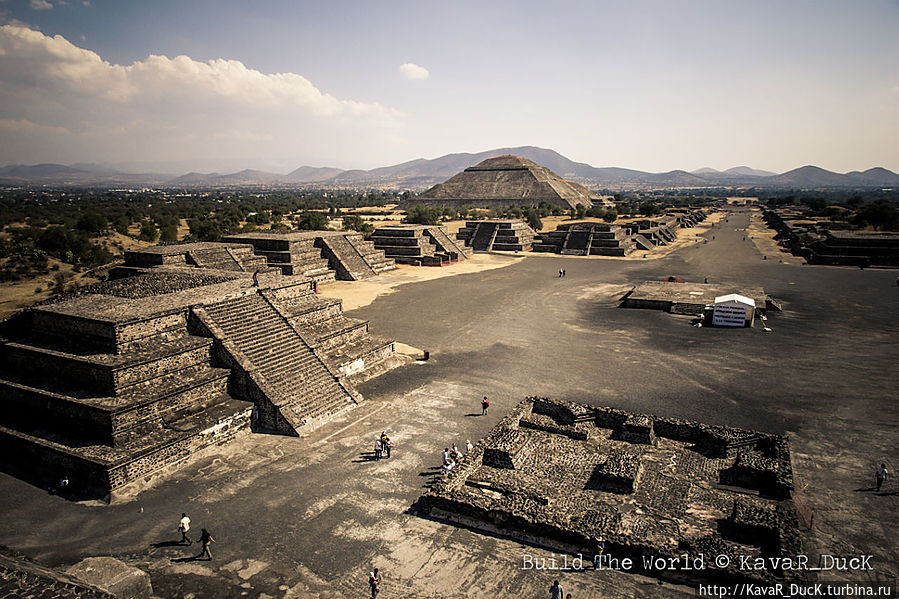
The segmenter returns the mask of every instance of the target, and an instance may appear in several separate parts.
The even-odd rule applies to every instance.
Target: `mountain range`
[[[453,175],[488,158],[508,154],[524,157],[550,169],[562,177],[596,188],[749,186],[811,189],[841,187],[884,187],[899,186],[899,175],[882,167],[842,174],[809,165],[779,174],[743,166],[721,171],[709,168],[703,168],[690,172],[679,170],[657,173],[614,167],[597,167],[573,161],[552,150],[529,146],[502,148],[476,153],[455,153],[432,159],[418,159],[395,165],[366,170],[302,166],[286,174],[282,174],[250,169],[225,174],[192,172],[178,176],[159,173],[128,173],[104,166],[85,164],[67,166],[58,164],[16,165],[0,167],[0,185],[12,186],[31,185],[53,185],[122,187],[174,187],[301,186],[339,188],[365,187],[423,189],[444,181]]]

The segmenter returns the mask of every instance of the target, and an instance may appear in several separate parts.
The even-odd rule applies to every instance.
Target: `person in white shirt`
[[[181,543],[186,543],[191,546],[192,540],[188,536],[188,532],[190,529],[190,525],[191,519],[183,512],[179,523],[178,530],[182,534],[182,538]]]
[[[883,484],[886,478],[887,478],[888,472],[885,464],[882,463],[876,471],[875,475],[876,481],[876,491],[880,491]]]

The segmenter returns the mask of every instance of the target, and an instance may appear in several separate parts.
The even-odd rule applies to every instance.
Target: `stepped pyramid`
[[[627,234],[623,226],[589,222],[559,225],[555,231],[537,234],[538,243],[532,248],[536,252],[551,252],[569,255],[586,255],[627,256],[636,249],[636,243],[632,236]]]
[[[378,250],[359,233],[338,231],[290,231],[286,232],[262,231],[227,236],[223,238],[225,242],[251,245],[256,255],[266,258],[269,267],[277,267],[286,275],[306,275],[321,283],[336,279],[347,280],[360,280],[376,276],[382,272],[395,268],[394,260],[385,257],[383,251]]]
[[[377,249],[382,250],[386,256],[398,262],[421,265],[440,265],[468,259],[473,252],[463,244],[458,243],[449,236],[446,227],[434,225],[425,225],[405,224],[378,228],[371,234],[371,241]]]
[[[53,487],[64,477],[71,481],[64,493],[75,498],[110,498],[124,487],[183,460],[204,447],[225,442],[251,425],[293,436],[320,425],[363,400],[350,381],[370,377],[398,365],[392,341],[368,335],[368,322],[344,317],[339,300],[316,297],[312,278],[282,276],[277,269],[259,276],[236,268],[234,256],[216,249],[199,260],[218,268],[201,268],[183,263],[184,252],[157,252],[182,266],[156,266],[140,274],[100,284],[18,314],[0,327],[0,390],[6,406],[0,412],[0,467],[40,486]],[[139,272],[133,265],[124,271]]]
[[[468,221],[465,226],[458,231],[456,238],[475,251],[531,251],[535,233],[526,223],[519,220],[509,219],[501,219],[499,220]]]
[[[473,207],[506,208],[512,205],[539,205],[542,201],[566,210],[581,204],[588,208],[593,206],[593,200],[598,198],[584,186],[564,179],[548,169],[522,157],[508,155],[488,159],[457,174],[446,181],[407,201],[400,207],[407,209],[415,205],[454,206],[460,207],[464,205]]]

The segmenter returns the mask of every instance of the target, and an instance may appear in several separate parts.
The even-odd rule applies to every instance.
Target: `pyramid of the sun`
[[[417,204],[431,206],[463,206],[497,208],[506,208],[511,205],[539,205],[542,201],[567,210],[579,204],[592,208],[594,195],[582,185],[563,179],[548,169],[522,157],[508,155],[487,159],[476,165],[468,168],[407,202],[403,207],[407,209]]]

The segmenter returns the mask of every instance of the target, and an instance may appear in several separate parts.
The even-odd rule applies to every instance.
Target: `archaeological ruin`
[[[763,218],[769,226],[777,232],[776,238],[781,246],[795,255],[802,256],[810,264],[841,265],[863,267],[899,267],[899,233],[863,232],[848,229],[849,224],[815,220],[806,216],[800,211],[792,209],[769,210],[763,211]]]
[[[341,300],[318,297],[314,278],[281,274],[298,254],[257,257],[251,244],[177,244],[131,252],[115,276],[124,276],[30,308],[4,323],[0,348],[0,385],[9,408],[0,415],[0,441],[5,469],[25,479],[68,496],[108,498],[129,485],[181,460],[205,446],[223,443],[248,427],[296,436],[356,406],[362,399],[353,382],[376,376],[400,364],[392,341],[368,334],[368,322],[343,316]],[[333,236],[327,242],[345,257],[350,251]],[[288,244],[312,242],[312,238],[286,236]],[[350,273],[356,263],[346,259]]]
[[[660,310],[674,314],[695,315],[702,315],[706,307],[714,303],[716,297],[738,294],[754,300],[757,312],[763,315],[769,310],[781,310],[782,306],[779,301],[767,295],[762,287],[758,287],[720,283],[695,283],[676,280],[677,281],[645,281],[632,287],[621,299],[621,307]]]
[[[414,205],[435,206],[494,208],[504,209],[510,206],[538,205],[542,202],[567,210],[580,204],[590,209],[596,201],[602,205],[602,200],[582,185],[564,179],[547,168],[519,156],[506,155],[487,159],[476,165],[468,168],[401,205],[405,210]]]
[[[564,223],[558,226],[555,231],[537,233],[533,251],[585,256],[597,255],[604,256],[627,256],[638,250],[650,251],[659,246],[667,245],[677,239],[677,231],[681,228],[691,228],[706,218],[705,211],[681,209],[654,219],[643,219],[612,224],[593,222]]]
[[[441,266],[468,259],[474,251],[450,236],[445,227],[436,225],[418,225],[410,224],[379,227],[369,236],[374,248],[383,252],[385,256],[397,263]]]
[[[565,255],[577,255],[628,256],[638,247],[633,235],[629,235],[624,226],[591,222],[583,223],[565,224],[559,225],[555,231],[537,234],[533,251],[559,253]],[[640,246],[644,249],[652,249],[652,246],[646,247]]]
[[[266,258],[268,266],[280,268],[284,275],[302,275],[310,277],[319,282],[336,278],[342,280],[360,280],[376,276],[380,273],[395,268],[393,260],[385,257],[383,251],[377,250],[371,242],[364,240],[362,233],[335,231],[305,231],[275,232],[264,231],[225,236],[222,241],[239,244],[250,244],[255,254]]]
[[[793,485],[790,445],[784,436],[530,396],[520,403],[418,501],[420,514],[492,534],[498,534],[573,556],[581,553],[589,563],[594,555],[633,560],[633,571],[691,584],[714,581],[761,581],[794,580],[799,573],[774,567],[749,571],[740,568],[737,558],[723,566],[712,562],[712,556],[788,557],[802,553],[798,513],[792,501]],[[705,559],[703,569],[645,567],[642,557],[677,559]]]
[[[519,220],[509,219],[497,219],[495,220],[467,221],[465,226],[458,231],[456,238],[475,251],[531,251],[536,234],[527,224]]]

